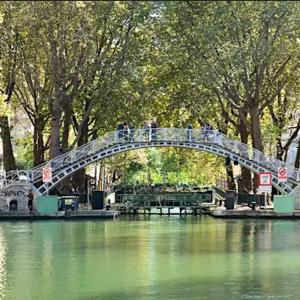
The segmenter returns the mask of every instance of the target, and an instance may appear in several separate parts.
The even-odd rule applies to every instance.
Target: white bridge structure
[[[64,179],[79,170],[95,162],[119,153],[132,150],[150,147],[177,147],[193,149],[210,153],[224,157],[229,157],[232,161],[236,161],[241,165],[247,168],[254,173],[267,172],[272,172],[272,185],[282,193],[290,195],[294,193],[300,181],[299,169],[293,167],[273,157],[267,156],[262,152],[238,141],[234,140],[223,134],[213,130],[205,131],[198,129],[154,128],[156,129],[138,129],[129,133],[124,131],[116,131],[96,139],[84,145],[59,156],[29,170],[14,170],[7,173],[3,183],[3,189],[19,184],[24,181],[33,185],[36,193],[42,195],[46,194]],[[42,169],[49,165],[52,169],[52,182],[46,183],[42,183]],[[288,171],[287,174],[287,182],[279,182],[278,177],[278,167],[286,167]]]

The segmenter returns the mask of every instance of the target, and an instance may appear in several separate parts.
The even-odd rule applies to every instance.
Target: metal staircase
[[[272,182],[274,186],[284,194],[292,194],[300,182],[299,171],[300,170],[288,165],[284,162],[265,155],[260,151],[238,141],[232,139],[214,130],[206,131],[196,129],[155,128],[157,129],[139,129],[129,133],[124,131],[116,131],[103,137],[94,140],[78,148],[74,149],[30,170],[14,170],[7,173],[6,178],[3,183],[4,188],[15,184],[21,181],[26,181],[31,183],[36,186],[38,191],[43,194],[55,186],[66,177],[92,163],[121,152],[148,147],[175,147],[190,148],[208,152],[224,157],[228,157],[249,169],[254,173],[265,172],[272,172]],[[42,169],[46,166],[52,166],[52,183],[42,183]],[[279,167],[286,167],[288,171],[288,180],[285,184],[278,181],[277,173]]]

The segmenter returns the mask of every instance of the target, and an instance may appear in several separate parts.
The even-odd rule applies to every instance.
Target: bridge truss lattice
[[[70,151],[29,170],[15,170],[8,172],[4,181],[4,188],[15,184],[19,182],[21,178],[29,182],[35,186],[40,194],[46,194],[49,190],[53,188],[61,181],[75,172],[97,161],[121,152],[137,149],[151,147],[177,147],[194,149],[211,153],[224,157],[228,157],[255,173],[266,172],[272,172],[272,185],[284,194],[292,194],[296,188],[300,181],[300,177],[299,170],[273,157],[267,156],[262,152],[238,141],[232,139],[225,135],[213,130],[205,131],[198,129],[155,128],[157,129],[139,129],[128,133],[121,131],[116,131],[92,141],[80,147]],[[52,182],[48,183],[42,183],[42,169],[46,166],[51,166],[53,171]],[[283,183],[279,182],[278,177],[278,167],[286,167],[288,171],[287,178],[287,182]]]

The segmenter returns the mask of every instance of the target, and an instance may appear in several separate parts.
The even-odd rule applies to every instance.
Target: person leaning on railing
[[[151,134],[152,140],[156,140],[157,138],[157,127],[158,127],[155,121],[154,120],[151,124]]]
[[[124,125],[125,124],[121,123],[117,125],[117,136],[119,142],[122,138],[123,137]]]
[[[192,124],[189,124],[187,130],[187,139],[190,143],[192,141],[193,137],[193,129]]]

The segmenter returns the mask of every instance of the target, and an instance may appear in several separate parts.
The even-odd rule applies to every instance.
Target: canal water
[[[10,222],[0,222],[0,299],[44,300],[49,299],[122,299],[243,299],[300,299],[300,221],[266,220],[218,220],[205,216],[178,218],[180,217],[152,216],[133,219],[128,218],[106,221],[64,221]]]

